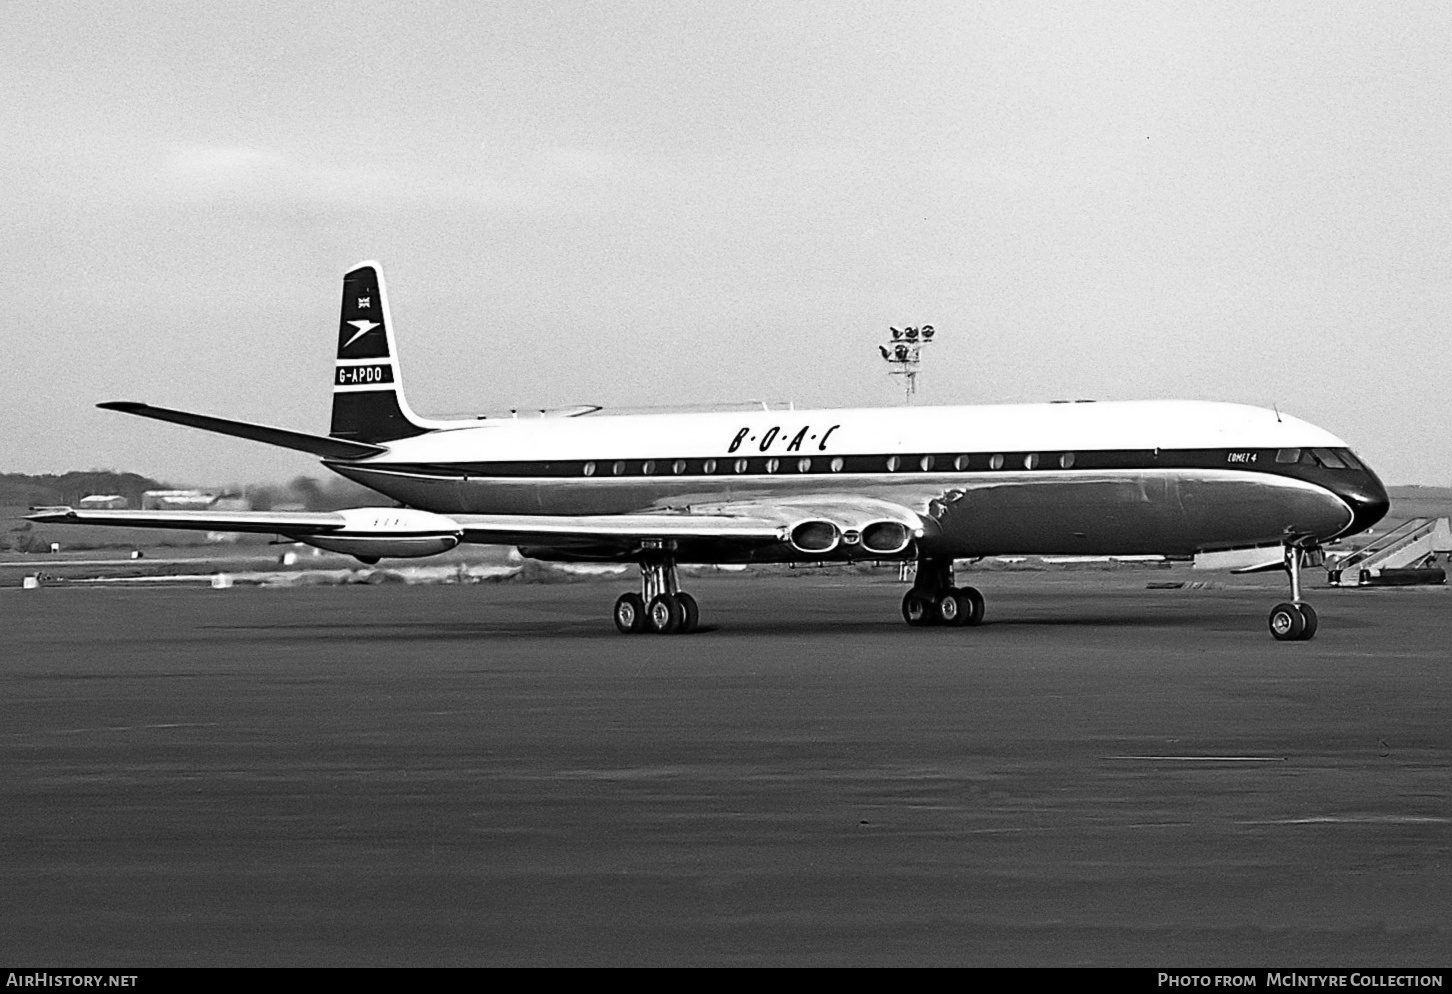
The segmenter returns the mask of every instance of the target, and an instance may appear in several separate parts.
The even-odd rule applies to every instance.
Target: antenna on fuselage
[[[890,366],[889,375],[902,377],[905,394],[905,403],[911,404],[917,392],[916,384],[921,359],[920,348],[935,341],[936,332],[932,324],[919,327],[906,327],[902,329],[890,327],[891,341],[878,347],[881,356]]]

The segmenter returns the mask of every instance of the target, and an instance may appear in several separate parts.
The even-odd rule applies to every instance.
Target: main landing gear
[[[953,560],[919,560],[914,586],[903,598],[902,613],[908,624],[914,626],[942,625],[955,626],[973,626],[982,624],[986,602],[980,592],[972,587],[957,588],[953,584]]]
[[[672,558],[640,563],[642,593],[627,592],[616,601],[613,616],[617,629],[624,634],[647,632],[658,634],[685,634],[695,631],[699,622],[699,609],[695,598],[679,589],[676,565]]]
[[[1308,641],[1315,635],[1318,625],[1317,614],[1309,604],[1302,602],[1299,573],[1302,549],[1289,544],[1284,547],[1284,560],[1291,586],[1291,602],[1278,604],[1271,611],[1268,621],[1271,634],[1277,641]]]

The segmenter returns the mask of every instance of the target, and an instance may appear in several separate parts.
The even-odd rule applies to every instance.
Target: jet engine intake
[[[860,541],[862,548],[870,552],[883,555],[894,555],[905,550],[912,541],[913,533],[904,523],[890,520],[880,520],[868,524],[862,528]]]
[[[789,540],[794,549],[800,552],[818,555],[829,553],[836,549],[841,540],[841,534],[837,526],[828,520],[812,519],[800,523],[792,527],[789,533]]]

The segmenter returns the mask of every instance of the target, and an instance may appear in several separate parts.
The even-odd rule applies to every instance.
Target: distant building
[[[212,508],[218,497],[216,493],[198,490],[153,490],[143,492],[142,509],[195,510]]]
[[[79,507],[85,509],[126,509],[130,505],[126,497],[119,495],[97,495],[83,496],[79,501]]]

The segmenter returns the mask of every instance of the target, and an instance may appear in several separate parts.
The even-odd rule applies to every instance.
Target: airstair
[[[1445,570],[1435,565],[1436,555],[1452,553],[1452,529],[1447,518],[1412,518],[1351,553],[1335,558],[1328,556],[1325,563],[1330,584],[1341,586],[1360,586],[1434,584],[1445,583]]]

